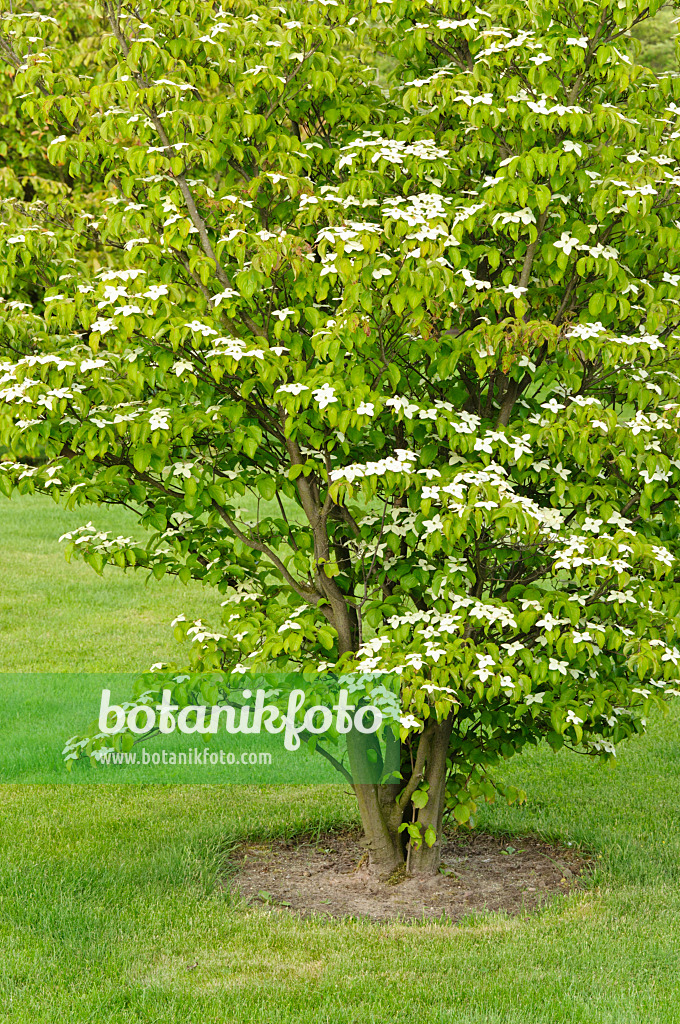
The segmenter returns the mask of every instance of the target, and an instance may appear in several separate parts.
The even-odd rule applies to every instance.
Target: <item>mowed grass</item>
[[[392,925],[296,919],[279,910],[243,907],[227,884],[232,846],[245,837],[287,836],[344,827],[356,821],[352,800],[343,787],[0,786],[0,1020],[18,1024],[245,1024],[251,1022],[311,1024],[441,1024],[674,1024],[680,1017],[680,712],[653,720],[648,736],[623,748],[614,771],[573,755],[536,751],[507,764],[502,774],[528,789],[526,808],[488,807],[481,814],[480,827],[518,837],[530,831],[586,849],[598,866],[586,889],[556,898],[539,913],[515,918],[485,914],[456,925]],[[140,579],[109,575],[101,580],[84,566],[65,566],[54,540],[66,527],[63,513],[41,500],[0,504],[1,647],[3,671],[128,671],[177,654],[165,621],[190,605],[207,618],[211,595],[170,581],[145,587]],[[92,520],[128,530],[127,516],[101,509]]]
[[[96,528],[145,540],[145,533],[128,510],[92,507],[67,511],[48,498],[36,496],[15,496],[10,500],[0,497],[0,672],[31,671],[85,672],[94,671],[129,672],[146,671],[152,663],[177,657],[182,651],[173,638],[170,623],[180,611],[190,617],[219,622],[220,596],[196,583],[184,586],[172,577],[158,581],[143,572],[106,567],[102,578],[79,559],[67,564],[59,536],[91,520]]]

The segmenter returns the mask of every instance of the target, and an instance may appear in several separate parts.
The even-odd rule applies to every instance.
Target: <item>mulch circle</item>
[[[563,894],[576,887],[588,863],[570,847],[558,847],[530,837],[505,840],[485,834],[454,835],[444,845],[440,874],[431,878],[405,878],[395,883],[381,882],[369,875],[359,833],[331,833],[293,843],[276,842],[244,845],[234,853],[240,868],[229,883],[248,903],[293,912],[303,916],[320,915],[332,918],[359,918],[379,921],[435,920],[452,921],[483,911],[503,911],[511,915],[533,910],[555,894]]]

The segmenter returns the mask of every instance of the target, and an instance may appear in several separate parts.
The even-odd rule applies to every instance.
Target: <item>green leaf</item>
[[[454,817],[459,824],[464,824],[470,819],[470,810],[467,804],[462,803],[456,805],[453,810]]]
[[[271,477],[260,477],[257,482],[257,486],[260,493],[266,500],[272,500],[276,494],[276,481]]]
[[[133,455],[133,465],[138,472],[143,473],[148,469],[150,463],[152,451],[149,447],[144,447],[136,450]]]
[[[589,312],[594,317],[599,315],[603,310],[605,302],[605,297],[602,293],[596,292],[590,298],[588,305]]]
[[[414,807],[418,809],[425,807],[427,805],[429,798],[428,793],[422,789],[418,789],[412,794],[411,801]]]

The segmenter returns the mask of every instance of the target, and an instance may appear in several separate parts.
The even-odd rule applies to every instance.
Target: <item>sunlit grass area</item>
[[[98,529],[145,538],[134,516],[124,509],[97,508],[68,511],[43,496],[15,496],[10,500],[0,496],[0,672],[23,671],[85,672],[90,671],[125,672],[146,671],[152,663],[177,657],[181,650],[173,638],[170,622],[181,611],[188,617],[219,622],[220,596],[196,583],[185,586],[173,578],[158,581],[143,571],[126,571],[107,566],[101,578],[87,565],[79,561],[67,563],[57,539],[64,533],[91,520]]]

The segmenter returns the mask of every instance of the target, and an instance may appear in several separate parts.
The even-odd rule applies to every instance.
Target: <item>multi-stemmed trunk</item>
[[[441,856],[442,833],[448,748],[453,718],[451,714],[441,722],[430,725],[420,740],[414,771],[411,777],[397,785],[355,782],[354,789],[357,799],[367,847],[371,872],[381,879],[395,878],[407,871],[413,875],[434,875],[438,872]],[[366,753],[360,737],[348,736],[348,747],[350,763],[355,778],[362,778]],[[405,822],[419,824],[422,837],[430,828],[437,838],[431,846],[424,842],[417,845],[411,841],[409,850],[400,826]],[[412,794],[423,783],[427,783],[428,800],[424,807],[415,809],[411,801]]]
[[[409,874],[425,876],[437,874],[441,860],[442,830],[447,770],[447,757],[453,722],[453,711],[440,722],[430,722],[419,737],[413,769],[410,775],[396,784],[369,783],[362,780],[371,776],[364,737],[352,732],[346,737],[351,774],[355,780],[353,787],[357,800],[367,848],[371,873],[381,879],[396,878],[408,869]],[[338,601],[335,611],[335,624],[345,618],[345,629],[339,630],[340,654],[356,650],[356,624],[347,613],[347,606]],[[420,825],[420,836],[436,835],[432,846],[422,840],[417,846],[412,839],[407,840],[400,827],[404,822]],[[427,804],[415,809],[411,799],[415,790],[427,783]]]

